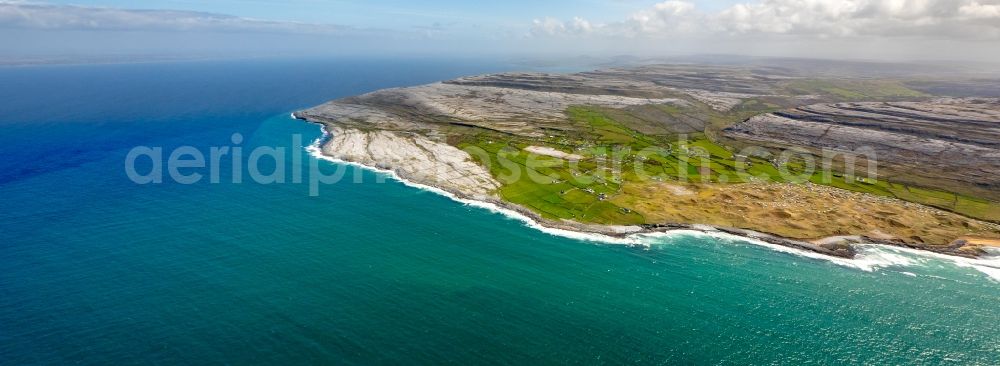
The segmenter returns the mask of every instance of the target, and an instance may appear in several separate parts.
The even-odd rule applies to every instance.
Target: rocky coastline
[[[882,244],[968,258],[985,255],[1000,242],[995,155],[1000,144],[1000,106],[995,98],[951,98],[910,89],[911,79],[877,79],[849,75],[820,79],[808,72],[767,68],[693,65],[653,65],[569,74],[511,73],[474,76],[416,86],[385,89],[332,101],[294,113],[293,117],[322,125],[328,134],[313,152],[329,158],[387,172],[403,180],[470,203],[502,210],[544,230],[556,230],[623,241],[631,236],[676,231],[727,235],[838,258],[855,258],[857,244]],[[804,169],[808,161],[744,155],[747,146],[773,154],[796,151],[826,158],[827,149],[839,154],[873,146],[878,159],[878,177],[856,177],[847,170],[848,157],[833,161],[828,170],[795,182],[777,174],[780,169]],[[540,173],[528,160],[555,160],[556,165],[541,167],[549,181],[506,179],[506,172]],[[651,159],[635,154],[611,158],[609,152],[622,147],[637,151],[652,147],[668,150]],[[641,179],[646,163],[666,175]],[[623,176],[614,164],[628,164],[630,176]],[[749,166],[751,177],[737,175]]]
[[[404,168],[383,162],[343,154],[343,140],[336,139],[337,133],[351,133],[332,122],[312,119],[299,113],[292,113],[293,118],[323,126],[324,135],[318,143],[320,153],[330,158],[360,165],[376,171],[389,172],[403,181],[440,190],[462,201],[474,201],[516,213],[545,228],[618,239],[622,239],[635,235],[665,233],[682,231],[729,235],[838,258],[853,259],[858,254],[854,246],[858,244],[876,244],[928,251],[941,254],[967,258],[977,258],[988,253],[981,250],[974,251],[960,250],[962,243],[956,243],[946,246],[931,246],[915,245],[901,241],[887,240],[856,235],[834,236],[811,241],[798,240],[777,235],[746,229],[705,224],[667,223],[648,224],[627,226],[587,224],[568,220],[549,220],[522,206],[505,201],[498,197],[478,189],[462,189],[453,184],[441,184],[442,179],[434,179],[427,175],[413,173],[413,168]],[[421,167],[427,169],[428,165],[416,163]]]

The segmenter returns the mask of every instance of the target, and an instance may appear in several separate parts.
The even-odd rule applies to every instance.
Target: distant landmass
[[[391,171],[409,181],[438,188],[462,198],[492,203],[521,213],[548,227],[615,236],[680,229],[724,232],[841,257],[854,257],[853,243],[883,243],[969,257],[984,254],[984,247],[1000,244],[1000,81],[970,73],[925,73],[930,66],[888,66],[872,63],[784,61],[771,64],[660,64],[613,68],[572,74],[510,73],[466,77],[415,87],[388,89],[332,101],[294,114],[298,118],[323,125],[329,134],[319,150],[329,157]]]

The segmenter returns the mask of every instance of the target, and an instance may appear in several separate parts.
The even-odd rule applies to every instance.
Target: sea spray
[[[678,231],[677,234],[706,237],[731,243],[746,243],[761,246],[780,252],[791,254],[802,257],[823,260],[841,266],[871,272],[886,268],[897,268],[914,267],[926,265],[933,260],[951,264],[958,267],[971,268],[983,273],[993,280],[1000,282],[1000,256],[988,256],[975,259],[942,254],[928,251],[880,244],[856,244],[857,253],[855,258],[851,259],[829,256],[813,252],[770,243],[752,238],[743,237],[721,232],[701,231]]]
[[[859,255],[855,260],[861,263],[860,268],[872,271],[879,268],[894,267],[909,267],[925,265],[932,260],[951,264],[958,267],[970,268],[985,274],[994,281],[1000,282],[1000,257],[991,255],[979,258],[968,258],[948,255],[927,251],[908,248],[873,244],[859,245],[860,250]]]

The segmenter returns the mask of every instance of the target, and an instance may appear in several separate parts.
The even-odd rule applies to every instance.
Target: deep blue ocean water
[[[263,60],[0,68],[0,364],[371,364],[375,363],[792,364],[1000,364],[1000,283],[986,274],[990,268],[874,247],[865,249],[860,268],[783,252],[736,240],[681,235],[652,241],[644,247],[578,241],[538,232],[515,220],[388,180],[382,184],[375,173],[348,169],[341,183],[319,187],[321,195],[311,198],[307,184],[234,184],[224,173],[221,183],[135,185],[125,174],[125,155],[135,146],[208,148],[230,145],[233,133],[244,135],[243,147],[270,146],[287,148],[286,168],[293,163],[291,154],[320,136],[319,127],[290,119],[288,112],[332,99],[394,86],[414,85],[463,75],[514,69],[511,65],[473,60]],[[344,168],[320,161],[323,173]]]

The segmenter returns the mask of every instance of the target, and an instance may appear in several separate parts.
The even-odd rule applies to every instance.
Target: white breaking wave
[[[933,260],[952,264],[959,267],[972,268],[986,275],[994,281],[1000,282],[1000,257],[992,255],[979,258],[966,258],[907,248],[879,245],[866,245],[862,248],[867,250],[875,260],[871,260],[873,270],[880,267],[897,266],[902,267],[924,265]],[[890,260],[885,261],[886,257]]]
[[[989,257],[974,259],[946,255],[927,251],[877,244],[863,244],[855,246],[858,252],[854,259],[835,257],[814,252],[771,243],[757,239],[745,237],[714,230],[709,227],[699,230],[676,230],[668,232],[661,232],[632,234],[622,238],[599,234],[546,227],[535,220],[521,213],[487,202],[460,198],[450,192],[431,186],[410,181],[401,177],[393,171],[335,158],[323,154],[320,146],[329,133],[323,124],[319,124],[323,137],[317,139],[305,148],[312,157],[338,164],[352,166],[382,174],[407,186],[434,193],[469,206],[485,209],[523,223],[527,226],[550,235],[583,241],[614,244],[637,245],[650,246],[664,241],[659,239],[683,236],[706,237],[729,242],[741,242],[761,246],[776,251],[803,257],[827,261],[840,266],[872,272],[881,268],[898,267],[912,267],[926,264],[930,260],[938,260],[951,263],[956,266],[974,269],[985,274],[994,281],[1000,282],[1000,254],[1000,250],[988,251]],[[912,272],[903,272],[907,275],[913,275]]]
[[[933,263],[939,264],[948,264],[959,267],[974,269],[986,275],[994,281],[1000,282],[1000,258],[992,255],[979,258],[967,258],[908,248],[876,244],[862,244],[856,246],[858,252],[856,257],[851,260],[844,259],[832,261],[835,263],[852,267],[870,272],[883,268],[902,268],[925,267]],[[908,274],[912,272],[904,272]]]
[[[737,236],[719,232],[694,232],[693,235],[701,235],[723,240],[744,242],[769,248],[773,250],[799,256],[823,260],[842,266],[872,272],[882,268],[899,267],[914,267],[927,265],[931,261],[949,263],[956,266],[974,269],[985,274],[994,281],[1000,282],[1000,256],[995,256],[996,250],[987,251],[992,255],[974,259],[948,255],[922,250],[878,244],[861,244],[855,245],[858,254],[852,259],[829,256],[813,252],[770,243],[755,239]]]
[[[1000,250],[988,250],[989,256],[974,259],[948,255],[922,250],[878,244],[861,244],[855,245],[857,252],[856,258],[850,259],[830,256],[818,253],[770,243],[752,238],[743,237],[721,232],[692,231],[677,231],[676,233],[686,235],[708,237],[718,240],[747,243],[768,248],[775,251],[792,254],[797,256],[827,261],[837,265],[869,272],[873,272],[883,268],[900,268],[925,266],[934,260],[940,263],[948,263],[955,266],[974,269],[986,275],[994,281],[1000,282],[1000,256],[993,255]],[[912,274],[907,272],[903,274]]]

